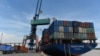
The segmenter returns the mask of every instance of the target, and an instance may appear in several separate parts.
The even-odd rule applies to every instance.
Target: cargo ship
[[[43,30],[42,36],[41,47],[43,52],[44,50],[44,54],[45,53],[52,56],[77,56],[85,53],[93,49],[97,46],[95,33],[94,28],[94,26],[92,22],[86,22],[72,21],[68,21],[56,20],[52,22],[48,28]]]

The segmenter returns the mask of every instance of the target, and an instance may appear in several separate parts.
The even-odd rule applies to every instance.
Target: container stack
[[[96,39],[95,36],[94,28],[93,23],[89,22],[85,22],[73,21],[54,21],[49,27],[49,32],[48,36],[49,34],[49,39]]]
[[[48,29],[44,29],[42,33],[42,42],[47,43],[49,42],[49,30]]]
[[[72,21],[55,21],[50,25],[49,29],[50,39],[53,39],[51,38],[56,39],[69,39],[73,38],[73,30]]]
[[[88,39],[96,39],[95,34],[93,23],[89,22],[83,22],[85,23],[81,23],[82,33],[83,31],[83,37],[87,38]]]

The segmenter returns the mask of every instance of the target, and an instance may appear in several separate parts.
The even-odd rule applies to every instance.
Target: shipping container
[[[42,42],[46,42],[45,43],[49,42],[49,38],[42,38]]]
[[[95,33],[94,30],[94,28],[87,28],[86,31],[88,33]]]
[[[70,39],[69,34],[70,33],[64,33],[65,40],[66,39]]]
[[[87,34],[85,33],[84,32],[82,40],[83,39],[87,39]]]
[[[79,32],[79,33],[83,33],[83,28],[81,27],[78,28]]]
[[[79,31],[78,27],[73,27],[73,31],[74,33],[78,33]]]
[[[89,28],[94,28],[93,22],[92,24],[90,21]]]
[[[64,27],[63,26],[59,26],[59,32],[64,32]]]
[[[76,39],[79,39],[78,33],[74,33],[74,37],[72,38]]]
[[[60,39],[58,38],[62,39],[66,37],[65,36],[63,32],[54,32],[54,33],[50,35],[50,39],[53,39],[51,38],[56,39]]]
[[[64,21],[64,23],[63,21],[64,27],[68,27],[69,25],[68,21]]]
[[[47,37],[48,38],[49,37],[49,33],[45,33],[44,35],[43,33],[43,37]]]
[[[95,34],[93,33],[88,33],[87,35],[88,39],[96,39]]]
[[[73,33],[64,33],[65,40],[66,39],[72,39],[73,37]]]
[[[81,27],[84,28],[86,28],[85,23],[81,23]]]
[[[53,39],[59,38],[59,32],[55,32],[50,35],[50,39],[54,38]]]
[[[68,25],[69,27],[73,27],[72,21],[68,21]]]
[[[58,21],[59,26],[64,26],[64,22],[63,24],[64,21]]]
[[[69,27],[64,27],[64,32],[67,33],[69,32]]]
[[[84,22],[85,26],[85,28],[89,28],[89,24],[91,23],[88,22]]]
[[[55,21],[50,25],[49,30],[50,34],[50,38],[65,38],[70,39],[74,38],[79,39],[87,39],[88,37],[88,35],[86,34],[91,33],[93,34],[94,32],[93,23],[88,22],[84,22],[72,21]],[[54,26],[54,24],[55,24],[55,25]]]
[[[83,39],[84,38],[83,33],[78,33],[78,37],[79,39]]]
[[[44,33],[49,33],[49,30],[48,29],[44,29],[43,32]]]
[[[59,32],[59,38],[64,38],[65,37],[64,34],[65,33]]]
[[[87,33],[86,30],[86,28],[83,28],[82,31],[83,33]]]
[[[82,24],[81,22],[81,27],[86,28],[94,28],[93,23],[89,22],[83,22]]]
[[[87,39],[87,34],[79,33],[74,33],[74,38],[77,39]]]
[[[68,33],[68,38],[72,39],[73,37],[74,39],[74,34],[72,33]]]
[[[58,21],[53,21],[53,23],[48,27],[51,28],[53,26],[58,26],[59,25]]]
[[[80,22],[76,21],[72,21],[73,27],[79,27],[80,26]]]
[[[67,27],[69,28],[69,32],[73,32],[73,27]]]
[[[54,32],[58,32],[59,31],[59,27],[53,26],[53,27],[49,29],[49,33],[52,34]]]

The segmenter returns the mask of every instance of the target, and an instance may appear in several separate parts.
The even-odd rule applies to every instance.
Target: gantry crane
[[[34,40],[36,40],[36,43],[38,40],[36,39],[38,39],[36,34],[37,26],[40,25],[45,25],[50,23],[50,19],[49,18],[47,19],[39,19],[39,17],[41,10],[42,0],[38,0],[37,3],[35,14],[35,15],[31,21],[31,32],[29,38],[30,41],[29,45],[29,49],[31,49],[35,44],[34,44]],[[38,48],[37,46],[36,49]],[[36,46],[37,45],[38,45],[37,43]]]

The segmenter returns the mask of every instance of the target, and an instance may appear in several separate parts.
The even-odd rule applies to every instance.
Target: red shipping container
[[[95,39],[96,38],[94,33],[91,33],[91,38]]]
[[[89,28],[89,22],[85,22],[84,25],[85,23],[85,28]]]
[[[64,26],[68,27],[68,21],[63,21]]]
[[[49,39],[47,38],[42,38],[42,41],[47,43],[48,41],[49,43]]]
[[[96,39],[95,36],[95,34],[93,33],[88,33],[87,35],[88,39]]]
[[[49,37],[49,34],[44,34],[43,37]]]

